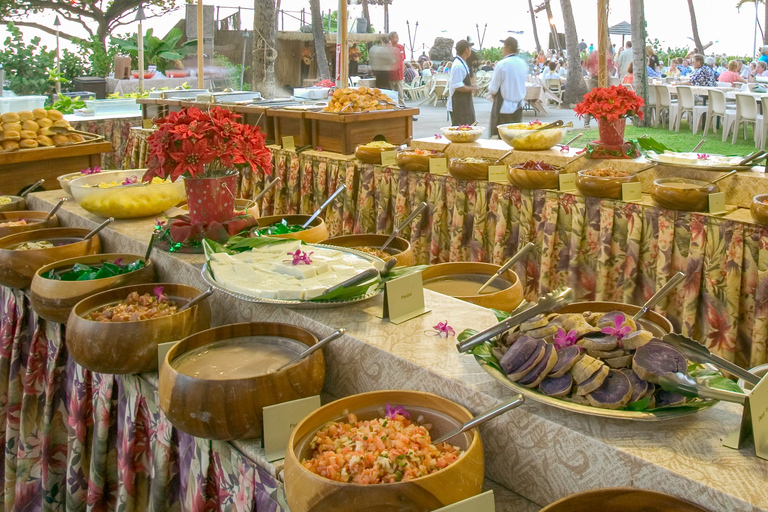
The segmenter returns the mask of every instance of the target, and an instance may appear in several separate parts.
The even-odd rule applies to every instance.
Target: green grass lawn
[[[752,137],[752,127],[748,129],[747,141],[743,139],[743,128],[740,132],[735,144],[731,144],[731,135],[726,142],[722,142],[722,129],[715,134],[710,131],[705,138],[700,130],[695,136],[688,127],[687,122],[682,122],[679,132],[670,132],[667,128],[637,127],[627,125],[625,133],[625,139],[635,139],[646,134],[665,145],[673,149],[686,152],[694,148],[702,138],[706,141],[698,151],[706,153],[732,155],[748,155],[756,150]],[[598,131],[594,119],[591,125],[595,128],[584,130],[583,128],[572,130],[566,136],[565,141],[583,131],[584,135],[572,143],[572,147],[584,147],[588,142],[598,139]]]

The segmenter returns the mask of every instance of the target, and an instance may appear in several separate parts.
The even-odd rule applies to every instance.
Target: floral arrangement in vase
[[[644,100],[626,87],[620,86],[611,86],[606,88],[595,88],[584,96],[584,98],[574,109],[580,118],[586,115],[590,115],[598,120],[600,142],[607,146],[622,146],[624,142],[624,135],[626,118],[637,115],[642,120]]]
[[[205,111],[193,107],[170,114],[157,122],[157,130],[147,139],[149,149],[148,168],[143,177],[143,182],[151,182],[154,177],[175,181],[184,177],[190,214],[193,223],[225,222],[233,218],[239,173],[239,169],[256,172],[259,167],[267,176],[272,174],[272,154],[265,144],[265,138],[258,127],[237,122],[241,116],[221,107],[214,107]]]

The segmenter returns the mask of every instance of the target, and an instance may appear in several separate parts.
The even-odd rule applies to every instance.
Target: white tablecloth
[[[197,77],[187,77],[183,78],[162,78],[144,79],[144,86],[145,90],[166,88],[173,89],[179,87],[186,83],[191,87],[197,87]],[[107,78],[106,88],[108,93],[113,93],[118,92],[122,94],[127,94],[139,91],[139,80],[134,78],[120,80],[113,78]],[[212,83],[210,79],[204,79],[204,88],[211,90],[213,89]]]

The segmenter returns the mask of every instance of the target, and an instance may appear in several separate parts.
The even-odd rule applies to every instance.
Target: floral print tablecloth
[[[141,116],[108,119],[87,120],[87,119],[71,122],[71,125],[77,130],[83,131],[100,135],[104,137],[106,141],[111,142],[112,146],[111,152],[102,154],[102,160],[101,167],[105,169],[123,169],[122,164],[125,151],[128,144],[131,128],[141,126],[142,122]]]
[[[174,429],[158,407],[157,389],[142,377],[131,375],[120,376],[97,374],[84,369],[68,358],[61,325],[38,320],[21,291],[0,287],[0,434],[4,449],[4,460],[0,468],[3,481],[3,502],[5,511],[169,511],[239,511],[276,512],[280,510],[275,497],[277,485],[273,477],[228,443],[195,438]]]

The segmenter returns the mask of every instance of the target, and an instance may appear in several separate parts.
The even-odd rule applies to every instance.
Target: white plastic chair
[[[558,98],[559,102],[562,102],[562,98],[563,92],[561,80],[552,78],[550,79],[546,79],[546,86],[550,93],[551,93]],[[548,99],[547,102],[554,101],[555,100]]]
[[[621,84],[621,85],[629,90],[634,92],[634,88],[632,84],[624,83]]]
[[[761,132],[761,136],[759,140],[759,149],[765,149],[766,145],[766,135],[768,135],[768,97],[765,96],[760,98],[762,110],[762,119],[760,124]]]
[[[710,89],[708,92],[707,118],[705,124],[703,135],[706,136],[711,126],[714,134],[716,131],[716,120],[718,117],[722,119],[723,128],[722,141],[725,142],[736,116],[736,111],[733,109],[728,109],[724,92],[716,89]]]
[[[650,119],[652,126],[656,127],[658,121],[657,118],[657,98],[655,85],[649,84],[646,86],[647,94],[648,98],[646,104],[647,109],[646,110]]]
[[[734,85],[728,82],[723,82],[717,81],[716,86],[716,87],[721,88],[732,88],[733,86]]]
[[[676,118],[678,106],[677,102],[671,100],[671,95],[668,86],[664,85],[654,85],[656,92],[657,108],[657,112],[659,123],[663,125],[662,116],[666,111],[670,129],[672,128],[674,119]]]
[[[752,123],[755,127],[754,130],[754,141],[757,146],[762,137],[762,131],[763,115],[758,114],[756,101],[754,96],[748,94],[736,93],[736,115],[734,123],[734,130],[731,143],[735,143],[739,129],[743,124],[744,130],[744,138],[746,141],[747,135],[747,126]]]

